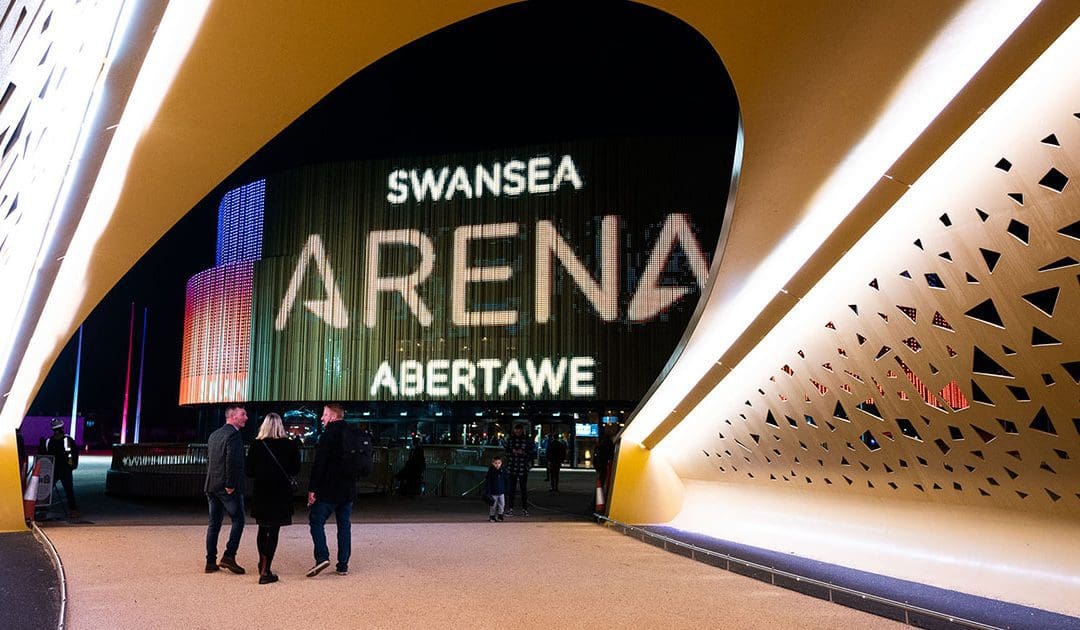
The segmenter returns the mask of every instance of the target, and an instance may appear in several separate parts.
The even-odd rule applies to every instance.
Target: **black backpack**
[[[344,472],[355,478],[369,476],[373,470],[373,449],[371,436],[368,432],[346,426],[343,435],[342,468]]]

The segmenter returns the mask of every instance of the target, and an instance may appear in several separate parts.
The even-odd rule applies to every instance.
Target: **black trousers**
[[[72,470],[66,466],[57,466],[54,470],[54,488],[56,483],[60,483],[64,490],[69,510],[78,510],[73,487],[73,477]]]
[[[527,489],[528,473],[523,474],[510,474],[509,479],[507,498],[507,508],[513,509],[515,505],[516,486],[520,486],[521,496],[521,505],[522,509],[527,509],[528,505],[528,493]]]
[[[558,490],[559,482],[559,477],[561,469],[561,464],[558,464],[549,462],[547,471],[551,490]]]

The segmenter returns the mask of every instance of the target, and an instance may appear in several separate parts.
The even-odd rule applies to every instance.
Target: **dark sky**
[[[502,7],[441,30],[394,53],[347,80],[227,178],[148,252],[106,297],[85,322],[79,412],[96,419],[97,428],[116,434],[120,426],[131,302],[137,305],[130,420],[133,424],[142,312],[147,306],[150,318],[143,399],[143,439],[190,439],[198,411],[177,406],[185,285],[190,276],[214,265],[217,204],[224,192],[269,173],[313,162],[472,151],[555,141],[612,137],[687,134],[729,136],[737,119],[733,87],[709,42],[686,25],[653,9],[623,2],[566,2],[551,0]],[[31,407],[31,414],[70,414],[76,345],[68,343]],[[730,172],[702,185],[728,185]]]
[[[119,431],[126,371],[131,304],[136,303],[129,418],[129,435],[133,429],[142,327],[143,309],[148,308],[148,320],[142,405],[143,439],[151,437],[156,428],[168,428],[168,433],[191,424],[196,412],[178,407],[181,346],[186,282],[192,275],[213,265],[217,216],[216,203],[205,201],[190,212],[147,253],[90,314],[83,326],[82,368],[80,377],[79,412],[111,431]],[[70,415],[72,401],[78,332],[61,353],[31,406],[30,415]]]

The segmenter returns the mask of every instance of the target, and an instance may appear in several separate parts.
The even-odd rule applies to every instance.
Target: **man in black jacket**
[[[241,575],[246,572],[235,560],[244,526],[244,509],[243,484],[245,476],[245,453],[240,431],[246,424],[247,418],[246,410],[240,405],[229,405],[226,409],[226,424],[209,435],[207,447],[207,476],[204,489],[209,503],[209,521],[206,538],[206,573],[218,571],[220,566]],[[230,533],[220,563],[217,562],[217,546],[219,535],[225,512],[229,515],[231,523]]]
[[[73,487],[73,470],[77,468],[78,462],[78,448],[73,438],[64,433],[64,421],[58,418],[54,418],[51,423],[52,435],[44,443],[42,454],[53,456],[54,466],[53,470],[54,484],[58,483],[62,485],[67,501],[69,518],[76,519],[81,516],[78,509]]]
[[[329,553],[325,532],[325,523],[331,514],[335,515],[338,545],[336,571],[340,575],[347,575],[351,549],[351,512],[356,493],[356,477],[346,456],[346,433],[351,430],[344,420],[344,409],[338,404],[329,404],[324,407],[322,418],[324,429],[316,450],[311,472],[308,496],[310,534],[313,540],[315,565],[306,573],[307,577],[314,577],[329,566]]]

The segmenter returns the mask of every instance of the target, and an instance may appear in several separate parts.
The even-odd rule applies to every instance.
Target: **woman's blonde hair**
[[[287,437],[283,425],[281,416],[272,412],[266,415],[261,425],[256,439],[261,440],[269,438],[278,439]]]

